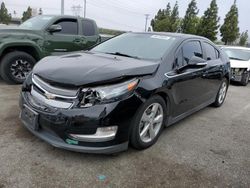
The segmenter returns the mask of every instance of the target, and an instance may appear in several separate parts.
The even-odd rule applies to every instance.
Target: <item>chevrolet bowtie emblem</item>
[[[55,99],[55,96],[54,95],[49,93],[45,93],[45,97],[50,100],[53,99]]]

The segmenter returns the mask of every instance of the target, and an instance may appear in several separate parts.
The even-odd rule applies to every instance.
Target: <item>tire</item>
[[[213,104],[214,107],[219,107],[224,103],[226,96],[228,88],[229,83],[227,79],[225,78],[223,79],[218,92],[216,98],[215,102]],[[221,93],[222,92],[224,93]]]
[[[246,86],[248,85],[250,73],[248,71],[246,75],[245,73],[244,76],[242,78],[241,85]]]
[[[16,51],[14,51],[9,53],[4,56],[1,62],[0,69],[1,76],[7,83],[14,84],[20,84],[24,81],[28,74],[32,69],[36,62],[36,60],[30,55],[24,52]]]
[[[130,144],[136,149],[140,150],[145,149],[153,145],[158,139],[161,133],[164,126],[165,121],[166,123],[166,119],[167,109],[166,104],[162,97],[155,95],[146,101],[137,111],[135,115],[131,125],[132,127],[130,135]],[[151,126],[147,126],[149,125],[149,121],[142,121],[143,117],[145,117],[149,118],[150,115],[152,115],[151,120]],[[147,140],[147,135],[149,138],[151,134],[149,134],[150,130],[155,131],[153,135],[155,135],[152,139],[148,138]],[[147,127],[149,127],[145,135],[146,136],[140,136],[140,135],[143,131]],[[159,105],[157,110],[153,117],[153,111],[149,111],[152,110],[154,106],[156,108],[157,105]],[[158,123],[152,123],[154,119],[156,121],[157,117],[159,121]],[[162,118],[159,117],[162,112]]]

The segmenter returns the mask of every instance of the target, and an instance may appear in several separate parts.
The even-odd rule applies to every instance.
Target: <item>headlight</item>
[[[105,102],[114,101],[130,94],[136,87],[139,81],[138,79],[133,79],[122,83],[111,85],[102,86],[93,88],[89,88],[85,89],[82,90],[82,94],[80,106],[83,107],[91,106],[99,102]]]

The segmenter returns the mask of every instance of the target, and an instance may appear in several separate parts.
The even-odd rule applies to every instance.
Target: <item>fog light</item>
[[[76,140],[86,142],[103,142],[113,140],[115,138],[118,128],[117,126],[112,126],[108,127],[101,127],[97,128],[97,129],[96,133],[91,135],[73,134],[69,134],[70,137]]]

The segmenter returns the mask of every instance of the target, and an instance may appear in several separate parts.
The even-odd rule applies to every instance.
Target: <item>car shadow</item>
[[[233,81],[230,81],[230,84],[234,86],[238,86],[245,87],[247,86],[243,86],[241,83]]]

